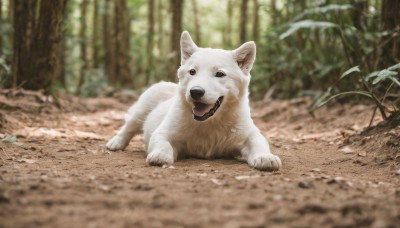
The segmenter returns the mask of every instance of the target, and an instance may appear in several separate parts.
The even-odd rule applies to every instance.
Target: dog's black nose
[[[204,97],[205,92],[206,91],[202,88],[198,86],[194,86],[196,87],[192,87],[190,90],[190,94],[193,99],[196,100],[200,99],[203,95]]]

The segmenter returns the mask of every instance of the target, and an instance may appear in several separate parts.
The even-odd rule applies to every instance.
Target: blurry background
[[[130,89],[141,90],[150,84],[160,80],[175,81],[180,58],[179,53],[179,38],[182,30],[188,30],[197,44],[202,47],[233,49],[245,41],[254,40],[257,44],[257,59],[252,72],[251,95],[256,99],[264,98],[265,94],[277,98],[289,98],[306,95],[317,97],[327,90],[338,91],[354,90],[363,87],[359,77],[346,77],[342,83],[334,84],[343,72],[356,65],[364,75],[377,70],[381,70],[400,62],[400,1],[382,0],[312,0],[225,0],[221,1],[203,0],[56,0],[0,0],[0,88],[20,87],[35,90],[43,90],[52,94],[59,91],[85,96],[106,95],[120,89]],[[387,88],[390,82],[381,86]]]

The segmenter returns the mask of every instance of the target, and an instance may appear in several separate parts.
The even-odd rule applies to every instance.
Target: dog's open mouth
[[[203,121],[214,115],[214,114],[218,109],[222,103],[223,99],[222,95],[221,97],[217,98],[219,99],[213,104],[207,104],[199,102],[194,102],[193,115],[194,119],[198,121]]]

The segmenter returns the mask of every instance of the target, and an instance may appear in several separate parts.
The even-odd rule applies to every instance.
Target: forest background
[[[400,86],[398,73],[400,58],[400,1],[382,0],[311,0],[226,0],[222,1],[164,0],[0,0],[0,88],[21,87],[25,89],[38,90],[54,95],[61,91],[82,96],[110,95],[116,90],[131,89],[139,91],[158,80],[176,81],[176,71],[179,66],[179,38],[182,30],[189,30],[198,46],[231,49],[235,48],[245,41],[254,40],[257,45],[257,58],[252,73],[251,94],[256,100],[264,97],[289,98],[301,96],[311,96],[315,98],[314,109],[342,92],[361,95],[370,99],[376,103],[381,113],[398,111],[400,100],[399,90]],[[345,96],[344,101],[350,100]]]

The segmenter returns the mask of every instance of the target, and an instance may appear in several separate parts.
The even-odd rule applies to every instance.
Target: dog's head
[[[250,79],[250,74],[256,55],[256,47],[254,42],[246,42],[238,48],[234,50],[228,50],[205,48],[199,48],[192,40],[188,32],[182,32],[180,43],[181,47],[181,65],[178,71],[180,93],[182,97],[192,108],[193,116],[195,120],[202,121],[206,120],[215,114],[216,115],[228,104],[239,103],[243,96],[247,96],[247,89]]]

